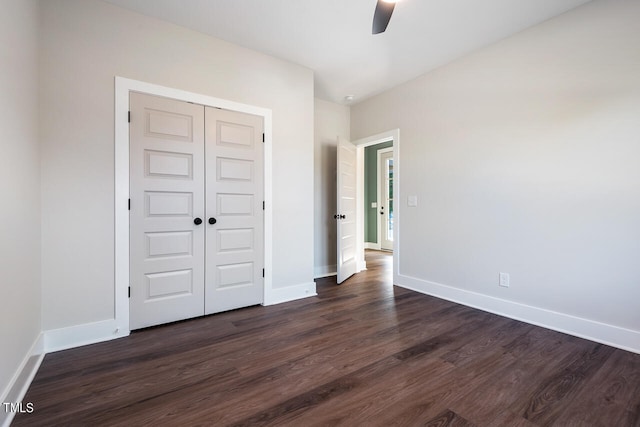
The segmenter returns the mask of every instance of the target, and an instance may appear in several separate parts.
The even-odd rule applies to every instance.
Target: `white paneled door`
[[[263,293],[262,270],[263,266],[262,155],[262,118],[139,93],[130,94],[130,328],[135,329],[261,303]]]
[[[337,283],[340,284],[354,274],[357,268],[356,251],[356,244],[357,240],[356,233],[356,147],[348,141],[339,138],[337,153],[337,213],[335,217],[337,225]]]
[[[130,131],[130,328],[134,329],[202,315],[204,296],[204,224],[195,224],[204,214],[204,110],[202,106],[132,92],[130,99],[131,122]]]
[[[263,118],[253,115],[206,107],[205,113],[206,129],[206,182],[207,192],[206,207],[207,213],[205,314],[258,304],[263,302],[263,152]]]

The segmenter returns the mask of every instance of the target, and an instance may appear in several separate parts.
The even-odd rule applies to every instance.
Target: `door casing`
[[[272,170],[272,110],[235,102],[214,97],[115,76],[115,150],[115,198],[114,202],[115,238],[114,252],[115,262],[114,275],[115,283],[113,337],[127,336],[130,332],[129,323],[129,213],[128,209],[129,189],[129,128],[128,117],[130,92],[139,92],[219,108],[251,114],[263,117],[265,138],[264,147],[264,197],[265,201],[264,218],[264,263],[265,267],[264,288],[264,305],[274,300],[272,283],[273,245]]]

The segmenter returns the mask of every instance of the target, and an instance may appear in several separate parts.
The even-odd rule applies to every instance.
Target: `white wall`
[[[114,318],[114,75],[271,109],[273,113],[273,185],[274,243],[273,286],[294,297],[313,283],[313,74],[311,70],[261,54],[173,25],[93,0],[49,0],[42,3],[42,39],[40,72],[43,203],[42,256],[43,290],[43,323],[45,331]]]
[[[30,355],[32,347],[37,341],[41,328],[40,243],[40,185],[37,102],[38,42],[38,2],[1,0],[0,6],[0,127],[2,134],[0,141],[0,263],[0,402],[5,402],[17,373]],[[6,414],[3,408],[0,412],[0,426]]]
[[[338,137],[348,140],[350,131],[350,107],[318,99],[315,99],[315,164],[314,199],[315,211],[314,244],[315,262],[314,275],[318,277],[336,273],[336,223],[332,216],[336,213],[336,167],[337,141]]]
[[[640,74],[640,1],[607,0],[592,2],[352,107],[352,140],[397,127],[402,135],[400,197],[401,206],[399,282],[409,287],[640,352]],[[510,272],[511,288],[498,287],[498,272]],[[408,195],[418,195],[418,208],[405,207]]]

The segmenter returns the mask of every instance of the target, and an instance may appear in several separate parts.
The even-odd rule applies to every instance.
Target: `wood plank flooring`
[[[383,252],[367,251],[368,270],[337,286],[334,278],[318,280],[318,296],[271,307],[254,307],[134,332],[127,338],[47,355],[23,402],[33,402],[35,412],[16,416],[13,426],[85,425],[90,426],[184,426],[203,425],[226,426],[414,426],[640,426],[640,355],[634,354],[391,286],[391,257]]]

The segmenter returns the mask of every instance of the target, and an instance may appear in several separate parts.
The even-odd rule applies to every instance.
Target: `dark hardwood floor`
[[[13,426],[83,425],[87,426],[192,425],[407,426],[640,426],[640,355],[634,354],[391,286],[391,258],[387,253],[367,252],[369,270],[336,287],[335,278],[318,280],[318,296],[271,307],[254,307],[135,332],[126,338],[47,355],[23,402],[33,402],[35,412],[16,416]]]

